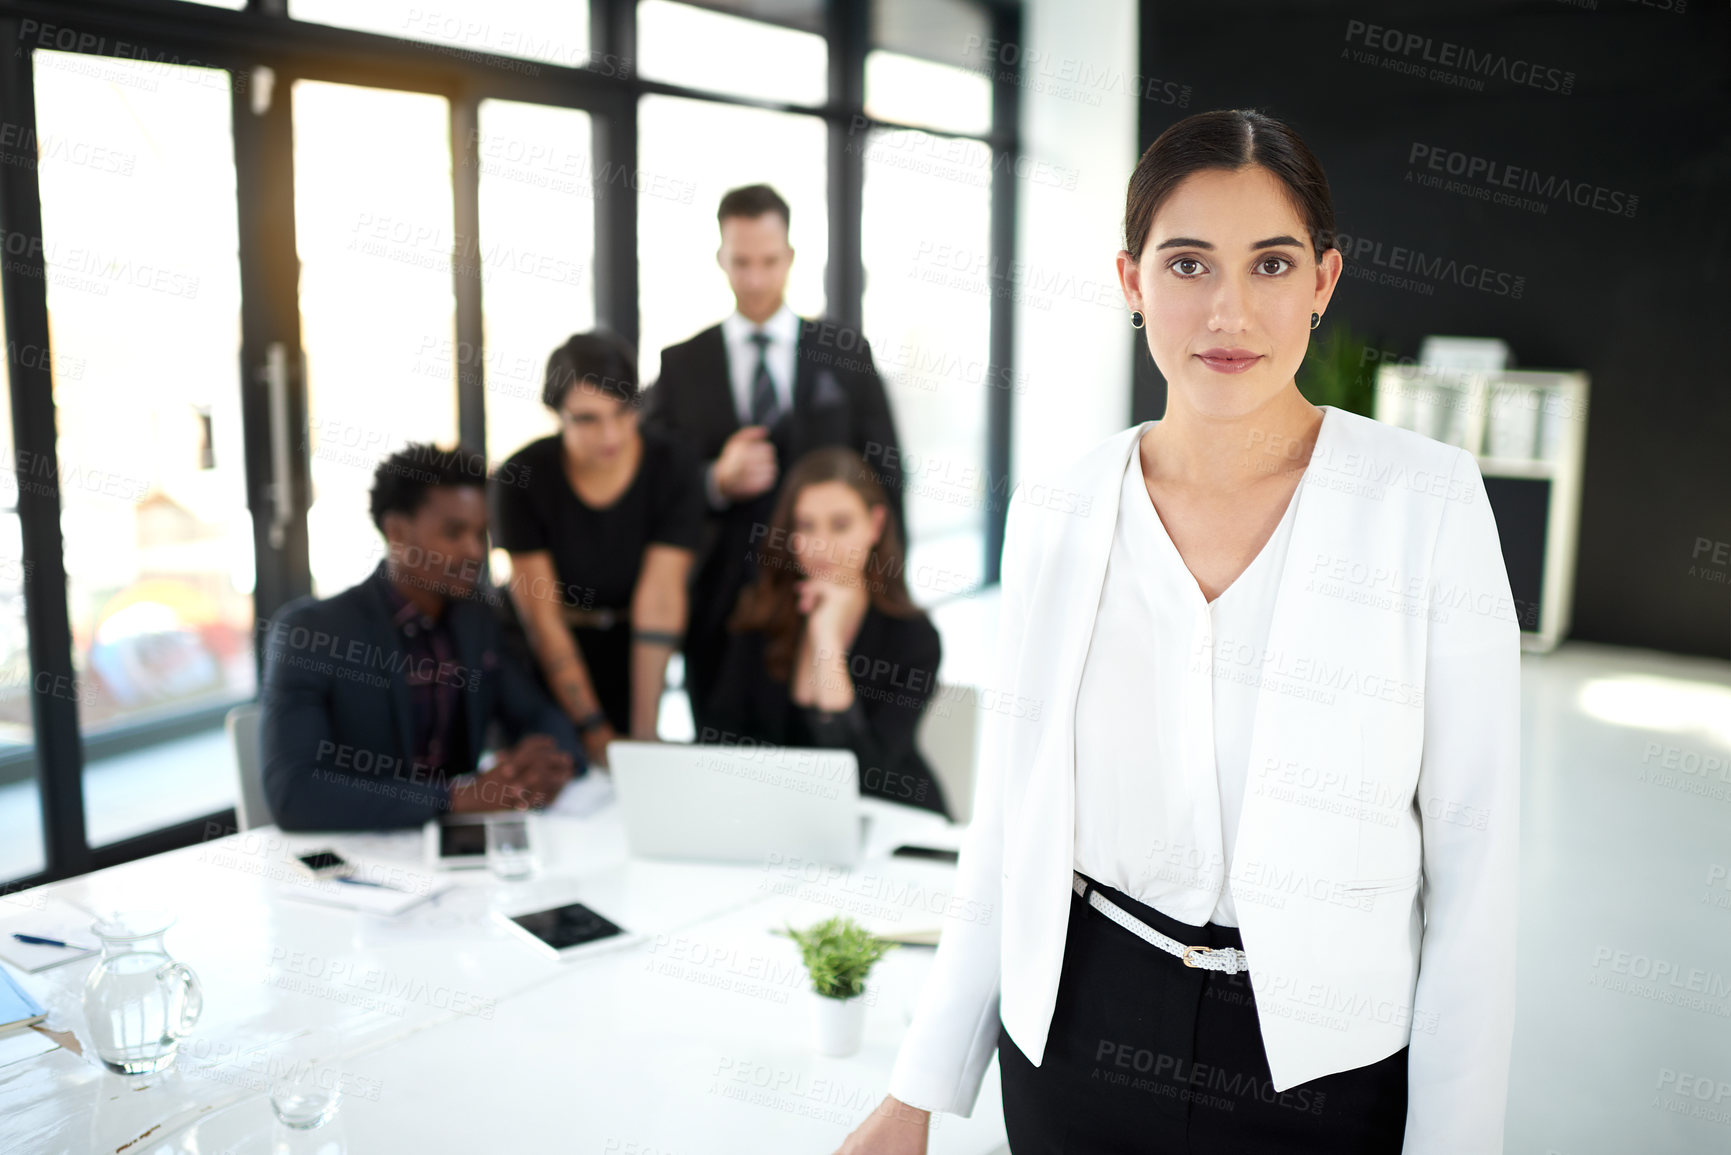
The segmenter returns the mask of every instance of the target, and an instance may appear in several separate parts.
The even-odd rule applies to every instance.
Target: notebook
[[[28,994],[4,968],[0,968],[0,1032],[15,1028],[29,1026],[46,1018],[46,1010]]]
[[[31,974],[89,957],[99,952],[99,943],[91,928],[93,917],[86,912],[52,907],[41,912],[19,915],[0,922],[0,959],[17,967],[21,972]],[[66,942],[69,947],[54,947],[20,942],[13,937],[16,932]]]
[[[450,884],[436,881],[429,876],[406,876],[399,880],[403,886],[373,886],[340,882],[334,879],[301,880],[283,885],[277,890],[280,897],[388,916],[394,916],[448,889]]]

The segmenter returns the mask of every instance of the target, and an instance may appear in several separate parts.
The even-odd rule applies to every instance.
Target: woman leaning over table
[[[1131,317],[1169,388],[1163,417],[1120,432],[1014,495],[1005,531],[998,666],[1006,690],[1040,709],[983,716],[978,797],[955,892],[980,918],[948,921],[881,1106],[842,1145],[845,1155],[924,1152],[930,1110],[970,1114],[994,1050],[999,1058],[1006,1128],[1012,1152],[1297,1152],[1488,1155],[1500,1152],[1513,1019],[1518,809],[1519,631],[1481,474],[1470,453],[1303,398],[1294,378],[1342,272],[1326,177],[1290,127],[1250,110],[1199,113],[1168,128],[1142,156],[1129,182],[1119,274]],[[1399,596],[1355,588],[1356,574],[1400,572]]]
[[[492,482],[494,543],[511,555],[511,601],[546,686],[579,728],[589,760],[605,767],[607,743],[618,736],[653,740],[666,665],[686,626],[688,575],[701,537],[704,501],[700,466],[682,444],[638,422],[639,387],[635,358],[623,339],[607,331],[575,334],[549,357],[542,400],[560,419],[561,432],[527,444],[499,467]]]

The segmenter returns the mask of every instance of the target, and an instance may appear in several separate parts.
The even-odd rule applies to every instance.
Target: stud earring
[[[1310,321],[1310,329],[1315,330],[1318,326],[1320,322],[1321,316],[1319,313],[1313,312]]]
[[[1144,327],[1144,314],[1139,310],[1133,310],[1130,315],[1130,320],[1133,328],[1140,329]]]

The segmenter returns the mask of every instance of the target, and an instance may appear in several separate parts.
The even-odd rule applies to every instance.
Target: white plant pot
[[[865,1003],[864,994],[844,1000],[822,996],[808,988],[813,1005],[814,1042],[819,1055],[831,1057],[845,1057],[856,1053],[860,1048],[863,1031]]]

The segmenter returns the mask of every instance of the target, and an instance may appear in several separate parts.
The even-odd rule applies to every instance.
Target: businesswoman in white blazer
[[[1119,274],[1131,316],[1169,387],[1164,417],[1114,434],[1077,459],[1015,490],[1005,530],[997,668],[1019,709],[983,714],[976,809],[959,864],[956,908],[978,916],[948,921],[882,1103],[842,1145],[846,1155],[924,1152],[930,1111],[970,1114],[995,1049],[1012,1152],[1300,1152],[1477,1155],[1500,1153],[1513,1020],[1518,810],[1519,631],[1492,514],[1475,458],[1457,448],[1302,398],[1294,376],[1342,272],[1325,176],[1291,128],[1250,110],[1199,113],[1167,129],[1142,156],[1129,182]]]

